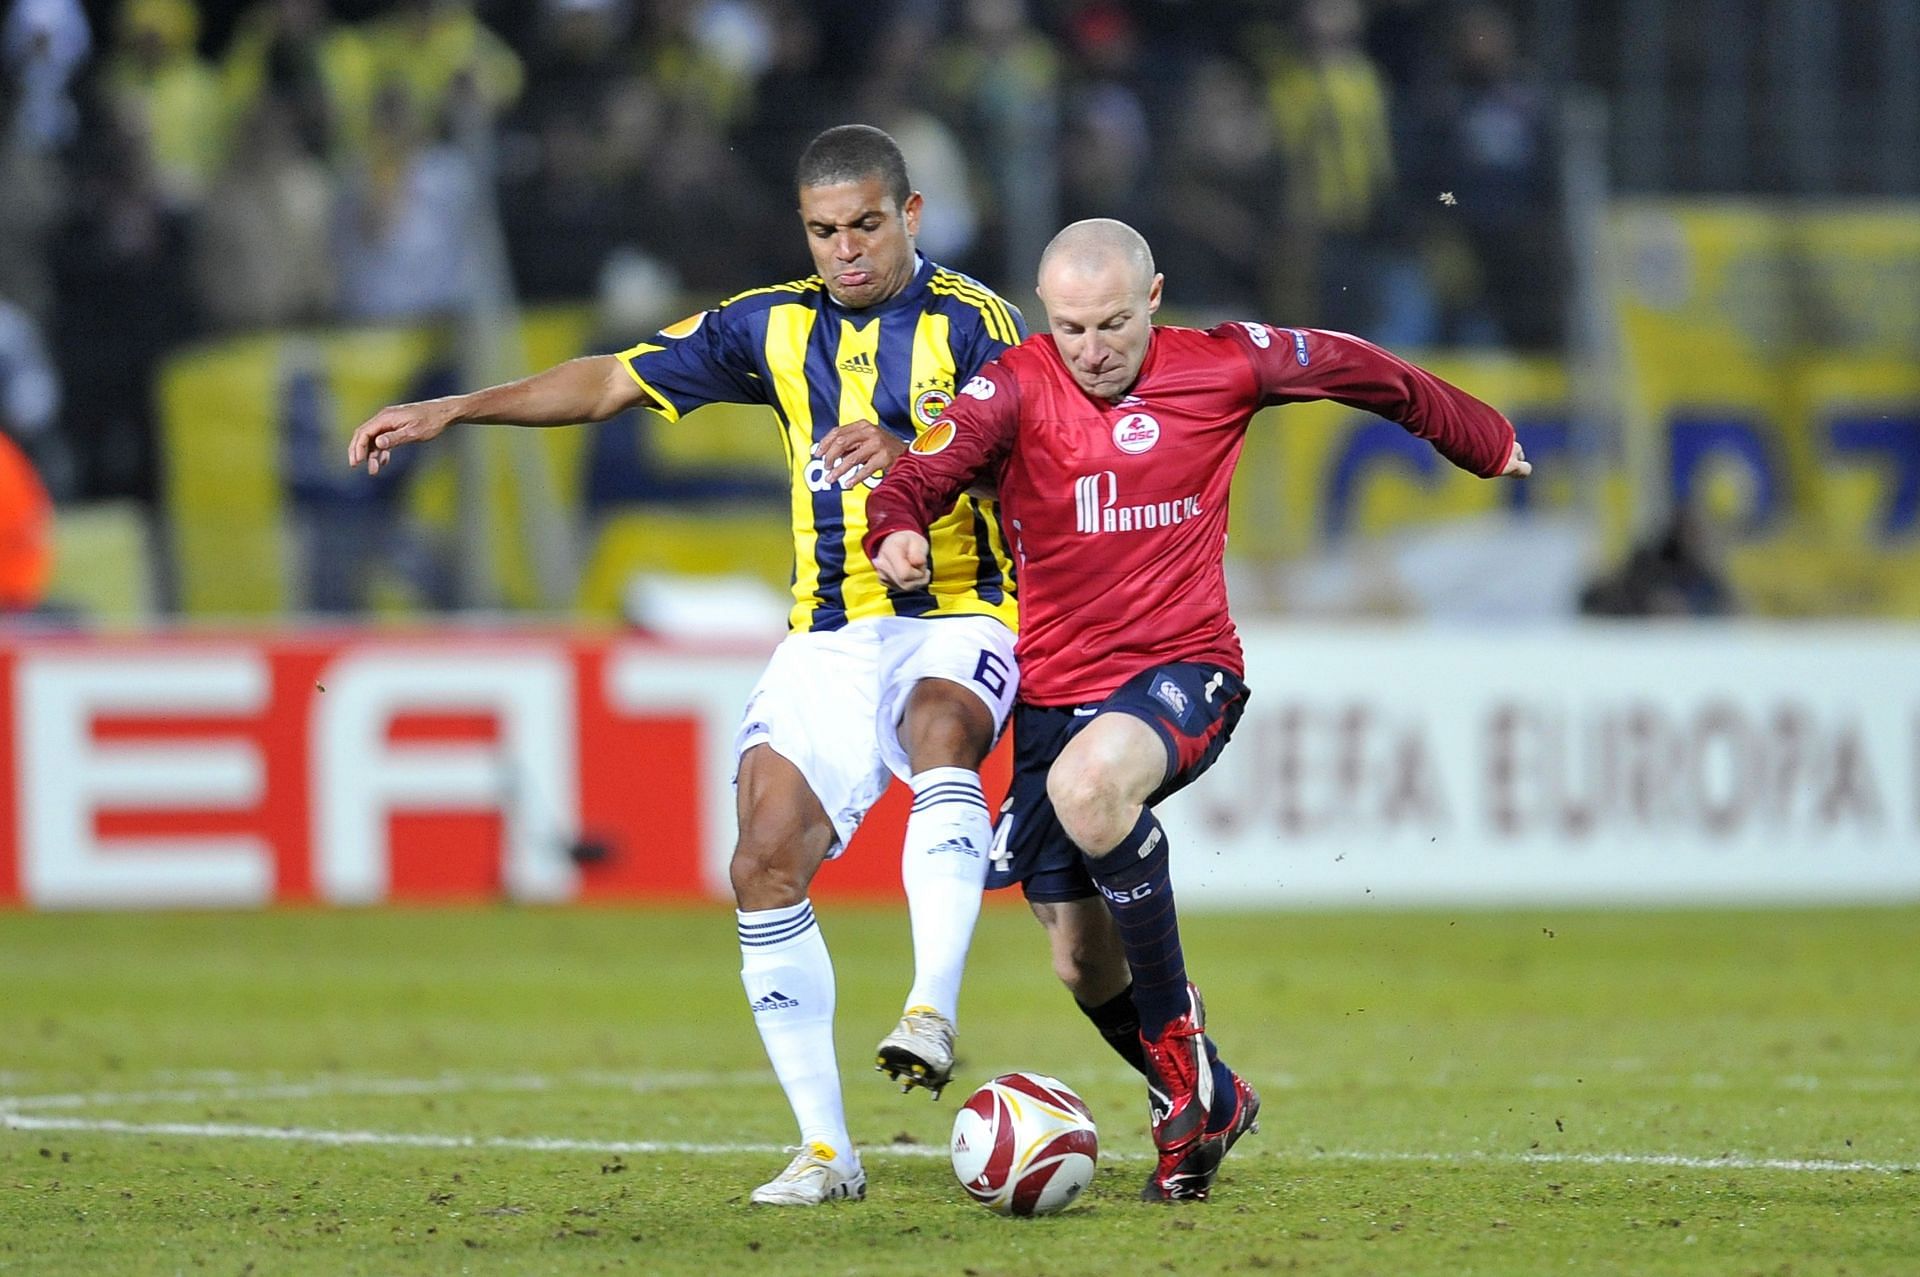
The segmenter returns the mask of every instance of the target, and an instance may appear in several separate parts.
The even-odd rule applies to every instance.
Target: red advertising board
[[[234,907],[501,899],[529,902],[730,899],[733,739],[766,649],[705,650],[617,637],[449,628],[418,632],[0,639],[0,908]],[[1209,776],[1157,809],[1176,848],[1179,891],[1189,904],[1231,907],[1523,902],[1745,903],[1920,899],[1920,635],[1897,628],[1716,626],[1475,631],[1243,627],[1253,701]],[[906,798],[897,785],[867,818],[846,855],[821,870],[813,894],[897,897]],[[1005,744],[987,768],[988,797],[997,808],[1007,772]]]
[[[377,637],[351,632],[275,637],[30,638],[0,643],[0,904],[34,907],[254,906],[281,903],[369,904],[498,898],[537,901],[727,898],[725,866],[733,835],[730,767],[737,716],[766,656],[764,650],[690,651],[641,641],[541,634],[441,631]],[[846,855],[820,873],[815,895],[897,895],[906,797],[897,785],[867,819]],[[1005,759],[990,764],[989,789],[1004,790]]]

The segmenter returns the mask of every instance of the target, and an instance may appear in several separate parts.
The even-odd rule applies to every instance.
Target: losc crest
[[[1139,454],[1152,449],[1159,441],[1161,434],[1161,426],[1155,418],[1143,412],[1125,414],[1113,426],[1112,436],[1115,446],[1124,453]]]

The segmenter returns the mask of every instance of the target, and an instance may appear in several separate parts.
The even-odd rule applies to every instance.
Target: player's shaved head
[[[1038,271],[1038,293],[1047,310],[1050,330],[1059,355],[1083,391],[1092,396],[1117,402],[1137,378],[1152,338],[1151,317],[1160,302],[1162,279],[1155,271],[1151,251],[1144,237],[1123,222],[1105,218],[1077,221],[1058,233],[1043,252]]]
[[[1115,219],[1097,218],[1074,222],[1059,232],[1043,251],[1038,270],[1043,289],[1050,274],[1070,272],[1086,276],[1097,276],[1112,271],[1120,273],[1126,282],[1136,286],[1143,292],[1151,286],[1155,271],[1151,250],[1144,237],[1132,227]]]

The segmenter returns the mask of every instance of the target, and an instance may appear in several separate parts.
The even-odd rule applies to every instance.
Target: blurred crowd
[[[170,349],[211,335],[316,324],[408,321],[455,314],[507,281],[524,301],[602,298],[636,277],[701,300],[808,269],[792,215],[791,166],[806,137],[833,122],[873,121],[895,134],[928,201],[921,244],[930,255],[1019,294],[1046,235],[1070,218],[1110,214],[1138,224],[1156,244],[1173,302],[1190,316],[1235,314],[1348,329],[1402,346],[1467,343],[1551,349],[1562,329],[1554,112],[1505,6],[1461,0],[1307,0],[1236,3],[1091,0],[555,0],[477,8],[471,0],[127,0],[103,11],[72,0],[13,0],[0,31],[0,431],[56,498],[154,497],[159,473],[152,428],[155,368]]]

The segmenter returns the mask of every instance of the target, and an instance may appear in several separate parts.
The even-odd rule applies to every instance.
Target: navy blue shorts
[[[1055,903],[1093,897],[1097,892],[1079,851],[1066,834],[1054,812],[1046,787],[1050,766],[1073,737],[1100,714],[1125,713],[1143,721],[1160,736],[1168,752],[1167,777],[1147,801],[1149,808],[1193,782],[1210,767],[1226,744],[1242,714],[1249,693],[1244,683],[1232,674],[1208,664],[1174,663],[1155,667],[1129,680],[1103,701],[1078,707],[1046,707],[1017,704],[1013,713],[1014,752],[1012,781],[995,830],[995,855],[986,884],[989,890],[1020,884],[1029,901]]]

